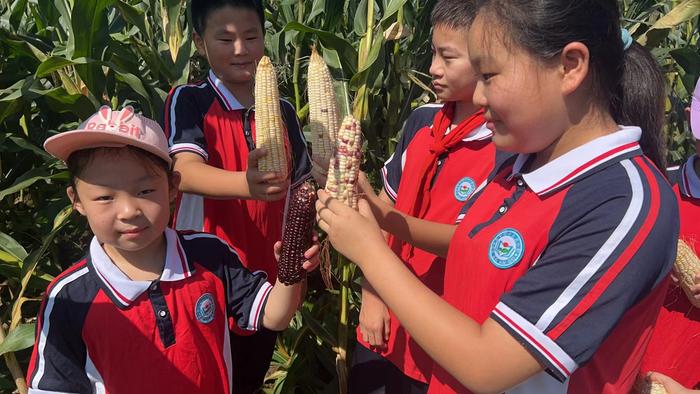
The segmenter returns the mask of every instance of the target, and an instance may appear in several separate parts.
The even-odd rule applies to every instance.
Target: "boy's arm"
[[[439,256],[446,257],[450,242],[457,226],[453,224],[443,224],[416,218],[395,209],[393,205],[387,202],[386,197],[382,198],[381,194],[385,194],[384,190],[377,196],[372,189],[371,185],[362,172],[359,177],[359,187],[368,203],[378,223],[383,230],[414,246]]]
[[[281,331],[287,328],[291,320],[299,306],[304,292],[306,280],[288,286],[277,280],[270,293],[264,309],[262,324],[268,329],[275,331]]]
[[[191,152],[181,152],[174,155],[173,170],[181,174],[180,191],[196,194],[215,199],[228,199],[232,198],[261,200],[266,201],[274,201],[283,198],[287,190],[288,182],[273,172],[261,172],[257,170],[257,161],[264,156],[264,151],[256,149],[250,152],[248,160],[248,171],[228,171],[208,165],[202,156]]]

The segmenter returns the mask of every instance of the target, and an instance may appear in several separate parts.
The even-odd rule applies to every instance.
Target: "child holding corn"
[[[66,162],[71,175],[67,193],[75,210],[86,217],[94,236],[84,258],[55,278],[48,287],[38,316],[36,345],[33,350],[28,373],[29,392],[37,394],[56,393],[231,393],[231,374],[229,330],[254,331],[261,329],[281,330],[287,327],[303,295],[303,284],[285,285],[278,282],[272,287],[263,272],[252,272],[244,267],[238,255],[222,240],[212,234],[175,231],[167,227],[170,215],[170,205],[177,193],[178,173],[173,173],[165,135],[157,122],[136,114],[130,106],[116,112],[105,106],[74,131],[59,134],[48,139],[44,146],[49,153]],[[303,265],[310,270],[314,265],[307,261]]]
[[[464,203],[484,185],[500,158],[491,142],[492,132],[486,128],[482,111],[471,102],[477,77],[469,62],[467,40],[467,31],[474,16],[474,1],[456,0],[440,0],[435,5],[431,15],[433,56],[430,70],[436,95],[445,104],[431,104],[417,108],[407,119],[395,151],[381,171],[384,187],[378,198],[392,205],[398,211],[418,218],[441,223],[454,223]],[[364,281],[357,339],[359,345],[355,348],[350,376],[350,393],[364,393],[379,389],[388,392],[425,392],[431,375],[432,360],[409,335],[369,285]],[[417,277],[435,293],[440,294],[443,286],[444,258],[415,247],[390,234],[388,242],[394,251]]]
[[[641,373],[646,374],[651,371],[656,372],[650,378],[661,382],[666,388],[669,394],[675,394],[668,379],[672,379],[679,385],[700,390],[700,266],[691,267],[689,272],[674,272],[674,282],[670,287],[657,321],[651,340],[643,361]],[[700,254],[700,159],[696,152],[682,166],[668,170],[669,179],[673,183],[680,211],[681,225],[680,239],[690,247],[696,256]],[[700,153],[700,81],[691,99],[689,123],[694,135],[696,151]],[[690,276],[690,280],[678,281],[684,276]],[[667,375],[659,379],[658,374]],[[680,252],[678,258],[683,258]]]
[[[271,281],[277,277],[277,269],[271,247],[281,236],[286,193],[289,187],[302,183],[310,175],[310,163],[305,142],[293,106],[285,100],[279,100],[280,112],[284,122],[283,148],[289,151],[288,173],[258,170],[258,164],[269,152],[256,148],[256,111],[254,107],[254,76],[264,50],[264,14],[262,2],[257,0],[193,0],[190,5],[197,51],[208,60],[210,68],[207,78],[202,82],[175,87],[167,98],[164,120],[175,171],[181,174],[180,194],[177,203],[174,221],[175,228],[210,232],[226,240],[247,263],[248,269],[265,271]],[[259,388],[267,371],[276,340],[276,333],[262,330],[253,335],[244,337],[233,334],[231,340],[237,351],[233,354],[234,376],[234,392],[249,393]],[[257,123],[275,123],[267,119],[260,118]]]
[[[628,393],[632,388],[655,321],[668,286],[668,276],[675,258],[679,224],[674,194],[660,171],[665,153],[662,139],[664,77],[654,58],[625,31],[620,31],[618,2],[614,0],[478,0],[478,10],[468,36],[470,62],[479,76],[473,102],[484,108],[487,127],[493,131],[493,143],[498,149],[518,153],[515,162],[504,167],[469,204],[464,217],[452,234],[445,266],[445,284],[442,299],[417,279],[386,244],[368,202],[359,200],[359,213],[319,191],[317,210],[321,229],[326,231],[333,246],[361,268],[364,276],[414,339],[435,361],[429,388],[429,393],[478,392],[537,393]]]

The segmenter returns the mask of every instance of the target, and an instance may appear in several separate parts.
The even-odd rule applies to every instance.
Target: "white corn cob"
[[[357,209],[357,199],[356,186],[361,162],[362,152],[362,132],[359,122],[351,115],[347,115],[343,121],[338,131],[335,154],[330,160],[328,177],[326,185],[326,189],[332,197],[337,199],[349,206]]]
[[[255,81],[255,116],[256,138],[256,148],[264,148],[268,154],[259,160],[257,168],[261,171],[271,171],[278,172],[284,175],[288,175],[288,168],[286,148],[286,132],[281,113],[278,87],[276,74],[273,66],[268,56],[263,56],[257,66]]]
[[[682,240],[678,240],[678,247],[677,256],[674,265],[674,269],[679,280],[680,286],[688,296],[692,296],[692,293],[689,288],[695,284],[694,279],[696,275],[700,273],[700,260],[691,247],[687,243]]]
[[[307,86],[309,103],[309,124],[311,132],[312,158],[315,167],[322,167],[315,170],[324,173],[334,152],[334,146],[340,121],[340,114],[333,85],[333,81],[326,63],[313,47],[308,68]]]

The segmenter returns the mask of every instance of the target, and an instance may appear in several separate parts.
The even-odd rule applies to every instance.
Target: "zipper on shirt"
[[[249,151],[255,150],[255,142],[252,136],[252,128],[250,120],[250,112],[254,111],[254,107],[249,107],[243,114],[243,128],[245,140]]]
[[[489,220],[485,222],[479,224],[474,227],[469,233],[469,237],[472,238],[478,234],[482,230],[486,227],[492,224],[498,220],[506,214],[515,203],[523,194],[525,190],[525,184],[520,176],[516,176],[516,189],[512,195],[508,198],[504,200],[497,210]]]

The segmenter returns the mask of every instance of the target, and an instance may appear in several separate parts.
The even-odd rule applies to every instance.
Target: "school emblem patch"
[[[475,191],[476,187],[474,180],[469,177],[464,177],[455,185],[454,192],[455,199],[461,202],[466,201],[472,194]]]
[[[202,323],[207,324],[213,321],[216,307],[213,296],[209,293],[204,293],[197,301],[195,307],[195,315],[198,321]]]
[[[523,239],[519,232],[516,229],[508,228],[500,231],[493,239],[489,248],[489,260],[494,266],[500,269],[507,269],[512,267],[519,263],[524,254],[525,247]]]

